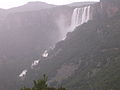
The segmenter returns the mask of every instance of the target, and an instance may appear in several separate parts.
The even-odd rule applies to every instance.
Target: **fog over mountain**
[[[28,2],[28,3],[22,6],[11,8],[7,11],[11,11],[14,12],[12,11],[17,12],[32,11],[36,11],[41,9],[45,9],[55,7],[57,5],[48,4],[44,2]]]
[[[5,10],[0,8],[0,70],[0,90],[19,90],[23,87],[26,86],[31,88],[33,86],[32,81],[41,78],[43,74],[46,74],[49,78],[47,83],[52,87],[61,86],[65,87],[68,90],[120,90],[119,84],[120,84],[119,70],[120,68],[119,62],[120,56],[119,57],[120,47],[119,43],[120,35],[119,31],[120,17],[120,10],[119,1],[115,0],[102,0],[99,2],[78,2],[70,4],[64,5],[53,5],[42,2],[30,2],[22,6],[9,9]]]

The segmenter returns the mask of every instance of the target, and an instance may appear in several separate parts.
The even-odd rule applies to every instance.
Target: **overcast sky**
[[[37,1],[35,0],[0,0],[0,8],[8,9],[9,8],[19,6],[24,4],[28,2],[35,1]],[[38,1],[46,2],[50,4],[54,4],[59,5],[67,4],[73,2],[77,2],[90,1],[98,1],[100,0],[36,0]]]

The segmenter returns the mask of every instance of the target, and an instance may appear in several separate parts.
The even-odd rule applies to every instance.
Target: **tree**
[[[38,80],[35,80],[34,82],[34,86],[31,88],[27,88],[25,87],[20,90],[67,90],[65,88],[59,87],[61,88],[48,87],[47,83],[48,77],[44,74],[42,79]]]

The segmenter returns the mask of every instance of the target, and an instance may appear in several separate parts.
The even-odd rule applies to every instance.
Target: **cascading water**
[[[85,6],[87,7],[75,8],[73,11],[72,18],[71,19],[71,23],[70,27],[65,27],[65,21],[63,20],[67,17],[61,16],[59,21],[58,19],[59,22],[56,23],[58,23],[58,27],[60,27],[60,30],[63,30],[62,33],[63,41],[66,37],[67,32],[70,32],[74,30],[74,28],[82,24],[87,22],[88,21],[92,19],[92,10],[91,6]],[[20,79],[24,80],[28,71],[26,68],[25,70],[23,70],[21,74],[20,73],[19,78],[22,78]],[[31,69],[34,69],[40,62],[39,58],[38,60],[34,60],[32,64],[31,65]],[[43,54],[42,53],[42,57],[47,58],[49,55],[48,51],[50,50],[45,50]],[[55,54],[55,57],[61,50],[62,49],[58,50]],[[66,31],[64,31],[65,29],[69,29]]]
[[[87,22],[88,21],[92,19],[92,10],[91,6],[85,6],[87,7],[75,8],[72,15],[71,24],[71,30],[73,31],[75,27],[76,27],[82,24]]]

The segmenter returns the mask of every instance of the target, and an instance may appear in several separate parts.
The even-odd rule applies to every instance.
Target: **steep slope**
[[[67,38],[63,41],[59,42],[54,49],[50,52],[48,53],[52,53],[47,58],[47,60],[42,61],[41,60],[39,69],[36,72],[40,73],[37,75],[42,75],[40,74],[45,73],[51,77],[52,77],[50,81],[48,82],[55,82],[51,85],[56,85],[58,81],[58,85],[62,85],[73,90],[102,90],[119,90],[120,88],[119,86],[120,82],[119,83],[120,77],[119,79],[120,73],[119,74],[120,67],[120,63],[119,65],[120,59],[120,54],[119,56],[120,50],[120,41],[119,43],[120,35],[120,30],[119,32],[120,24],[120,15],[119,13],[113,17],[109,18],[90,21],[76,28],[72,33],[68,33]]]
[[[119,56],[120,49],[119,51],[119,37],[120,33],[119,32],[119,24],[120,16],[116,16],[114,17],[107,20],[109,21],[103,21],[106,23],[101,22],[96,28],[89,28],[88,30],[95,30],[90,34],[89,32],[83,31],[84,33],[84,37],[82,38],[89,36],[87,35],[91,35],[85,41],[85,46],[86,44],[89,46],[87,46],[85,51],[88,51],[81,57],[80,55],[81,51],[77,52],[80,53],[75,57],[79,60],[81,60],[80,66],[78,68],[75,72],[72,77],[70,77],[68,81],[67,81],[63,83],[67,83],[67,86],[73,88],[73,90],[78,90],[78,88],[81,90],[93,90],[91,89],[100,90],[108,90],[112,89],[114,90],[118,90],[120,89],[119,84],[119,77],[120,73],[119,72],[120,68],[119,61],[120,63]],[[79,37],[81,35],[83,35],[83,33],[79,33]],[[80,45],[79,48],[81,48],[81,44],[84,44],[82,43],[78,44]],[[77,30],[81,30],[80,26]],[[93,43],[91,46],[90,43],[94,42]],[[92,48],[89,52],[89,50],[92,46]],[[96,25],[95,22],[93,25]],[[78,41],[78,38],[77,40],[74,41]],[[92,25],[90,26],[94,27]],[[81,40],[80,37],[79,40]],[[82,53],[84,51],[83,49]],[[90,41],[89,43],[88,40]],[[88,29],[84,29],[86,30]]]
[[[116,90],[120,90],[119,83],[120,85],[119,78],[120,74],[119,72],[120,68],[119,61],[120,56],[119,55],[120,49],[119,51],[120,45],[119,41],[120,37],[120,31],[119,33],[120,24],[120,15],[118,11],[118,8],[114,7],[110,7],[112,3],[108,4],[108,8],[103,11],[106,16],[99,16],[104,14],[98,11],[100,14],[94,19],[87,22],[76,28],[74,32],[69,32],[66,39],[61,41],[57,43],[54,49],[48,47],[54,45],[58,41],[61,36],[61,32],[65,32],[63,31],[67,29],[61,26],[70,26],[71,22],[70,23],[72,13],[74,8],[66,6],[59,6],[59,7],[43,9],[38,11],[32,11],[22,12],[16,12],[8,14],[3,23],[1,24],[0,29],[1,29],[0,34],[0,72],[1,74],[0,79],[1,83],[0,88],[2,90],[6,89],[7,90],[11,89],[15,90],[21,87],[26,84],[27,86],[31,86],[31,82],[36,79],[40,78],[43,74],[47,74],[50,77],[49,84],[54,86],[55,85],[62,85],[70,89],[75,90],[104,90],[109,90],[111,89]],[[28,69],[27,76],[21,80],[19,75],[23,69]],[[32,68],[28,66],[34,61],[40,59],[40,63],[39,63],[38,67]],[[46,48],[50,48],[47,51]]]
[[[0,21],[1,21],[0,24],[1,26],[1,24],[7,16],[8,15],[11,13],[22,12],[36,11],[38,11],[42,9],[46,9],[56,7],[56,5],[48,4],[44,2],[39,2],[35,1],[37,2],[29,2],[21,6],[15,7],[8,9],[0,9],[0,18],[1,16]]]
[[[5,12],[1,12],[1,15],[0,30],[0,73],[1,73],[0,78],[0,82],[2,82],[0,85],[0,89],[3,90],[9,90],[10,87],[13,90],[15,90],[21,87],[19,81],[19,75],[23,69],[24,70],[25,68],[29,68],[29,65],[35,60],[39,58],[39,57],[44,51],[47,48],[54,45],[55,43],[61,39],[61,29],[59,26],[60,24],[61,28],[63,25],[61,25],[62,22],[57,20],[61,20],[62,18],[62,21],[67,22],[66,23],[66,27],[68,25],[69,27],[69,23],[67,23],[68,22],[70,21],[73,9],[73,8],[66,6],[62,6],[55,8],[51,8],[43,9],[36,11],[37,10],[32,11],[18,12],[9,12],[5,10]],[[5,13],[5,17],[4,15]]]

